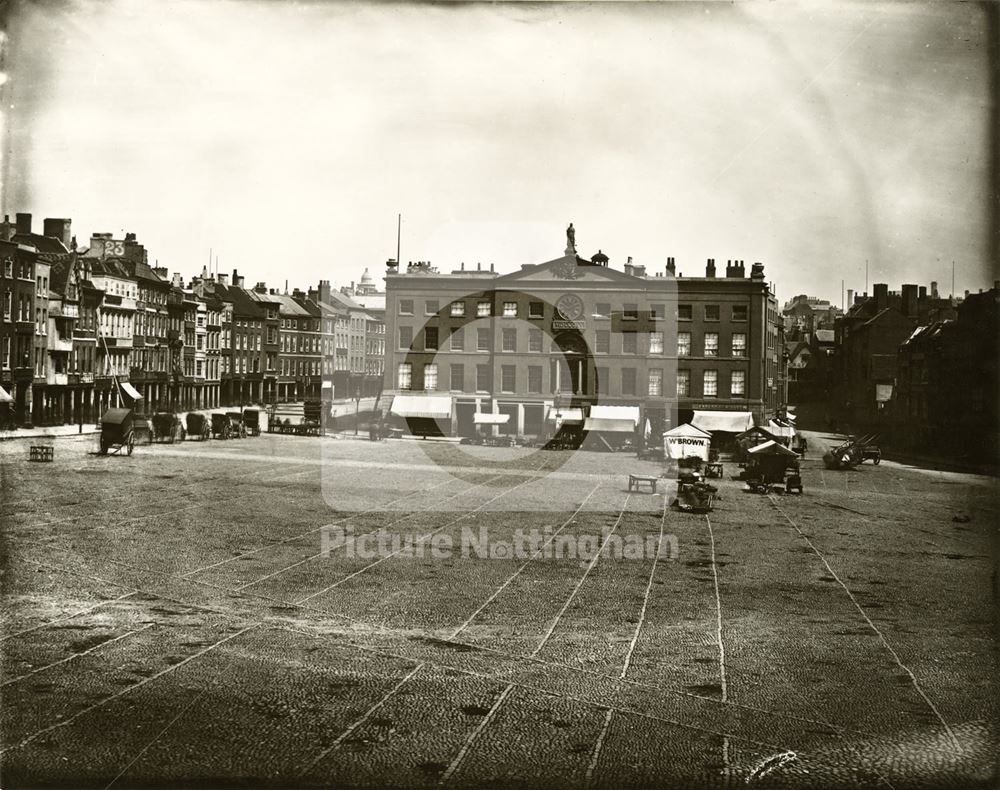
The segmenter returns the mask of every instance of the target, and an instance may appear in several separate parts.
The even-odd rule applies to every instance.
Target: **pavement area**
[[[59,439],[53,463],[28,463],[26,440],[0,443],[0,541],[3,626],[0,635],[0,783],[3,787],[330,786],[767,787],[988,787],[991,782],[996,732],[996,479],[883,463],[840,473],[821,468],[826,434],[809,434],[803,496],[746,494],[729,463],[712,514],[673,512],[669,482],[654,493],[627,492],[628,473],[657,475],[660,467],[624,454],[468,447],[417,441],[366,442],[266,434],[250,439],[139,446],[132,457],[98,456],[95,436]]]

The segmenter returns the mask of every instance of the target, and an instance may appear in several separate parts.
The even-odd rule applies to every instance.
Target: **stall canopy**
[[[574,425],[583,424],[584,420],[583,410],[580,408],[569,408],[559,409],[552,407],[548,410],[547,419],[559,422],[564,425]]]
[[[599,418],[590,417],[586,419],[584,426],[585,430],[590,431],[616,432],[623,433],[632,433],[635,429],[635,423],[629,419]]]
[[[798,457],[795,452],[772,440],[770,440],[764,443],[748,449],[748,453],[754,456],[762,456],[769,455],[793,457]]]
[[[414,395],[397,395],[393,400],[390,410],[390,414],[406,418],[450,419],[452,400],[450,396]]]
[[[690,424],[682,424],[664,433],[664,450],[667,458],[680,459],[688,457],[698,457],[706,461],[708,460],[711,435],[707,432]]]
[[[589,417],[594,420],[628,420],[631,424],[630,430],[634,430],[639,423],[640,419],[639,406],[613,406],[595,405],[591,407]]]
[[[691,424],[704,430],[710,432],[720,431],[734,433],[741,433],[754,426],[751,412],[737,411],[699,411],[695,410]]]
[[[478,412],[474,414],[474,424],[479,425],[500,425],[509,422],[511,414],[493,413],[486,413]]]
[[[791,426],[782,425],[772,419],[766,427],[767,432],[780,439],[785,439],[790,440],[794,438],[795,434],[795,429]]]
[[[129,382],[125,381],[120,382],[120,387],[123,393],[134,400],[141,400],[142,396]]]
[[[9,403],[13,402],[12,396],[2,387],[0,387],[0,403]]]

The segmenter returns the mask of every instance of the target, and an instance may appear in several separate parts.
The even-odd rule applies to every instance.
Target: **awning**
[[[0,387],[0,403],[8,403],[13,402],[12,396],[2,387]]]
[[[575,408],[557,409],[553,407],[548,410],[547,419],[552,420],[556,420],[565,425],[574,425],[583,424],[584,420],[583,410],[580,408]]]
[[[508,423],[511,415],[509,414],[476,412],[474,415],[474,424],[479,425],[499,425]]]
[[[735,433],[740,433],[753,427],[753,420],[751,412],[737,411],[696,411],[690,424],[709,432],[721,431]]]
[[[630,419],[621,419],[599,418],[589,417],[585,422],[584,426],[585,430],[590,431],[616,432],[623,433],[632,433],[635,429],[635,423]]]
[[[665,438],[666,437],[711,438],[710,433],[690,424],[686,423],[675,427],[664,433]]]
[[[121,381],[119,384],[122,391],[129,397],[135,400],[141,400],[142,396],[128,381]]]
[[[390,414],[402,417],[440,419],[450,419],[451,414],[452,400],[451,396],[425,395],[396,395],[390,409]]]
[[[769,433],[779,438],[786,439],[793,439],[796,433],[794,427],[781,425],[773,420],[771,420],[765,428]]]
[[[792,457],[798,457],[795,452],[772,440],[770,440],[764,443],[748,449],[748,453],[754,455],[780,455]]]
[[[627,420],[631,422],[632,426],[631,430],[635,428],[639,423],[640,417],[638,406],[613,406],[595,405],[591,407],[589,417],[596,420]]]

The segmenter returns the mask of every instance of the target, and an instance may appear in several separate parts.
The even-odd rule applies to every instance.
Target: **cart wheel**
[[[105,445],[103,441],[102,441],[100,445],[100,451],[99,451],[101,455],[106,455],[108,451],[108,447]]]
[[[131,433],[128,438],[127,445],[127,455],[132,456],[134,443]]]
[[[878,465],[879,464],[881,459],[880,456],[878,456],[873,459],[873,463],[876,465]]]

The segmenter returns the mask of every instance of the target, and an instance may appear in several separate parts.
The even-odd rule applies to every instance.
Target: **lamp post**
[[[358,437],[359,425],[359,411],[361,396],[361,383],[356,381],[354,389],[354,398],[356,405],[356,409],[355,430],[354,435]]]

